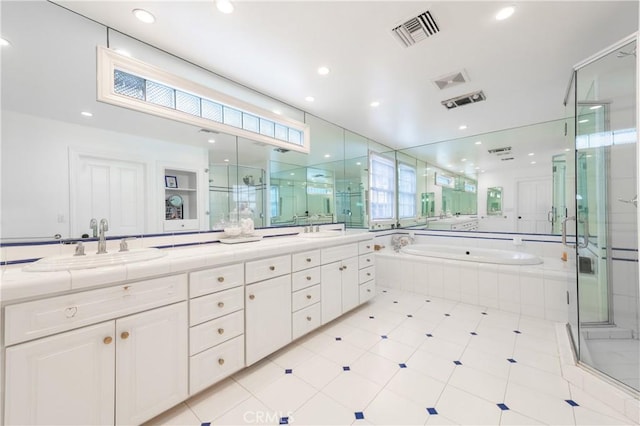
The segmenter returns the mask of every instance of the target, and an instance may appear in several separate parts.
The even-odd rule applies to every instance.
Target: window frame
[[[379,224],[396,223],[396,208],[397,202],[396,198],[397,190],[396,161],[383,156],[374,152],[369,152],[369,215],[371,223]],[[382,179],[387,179],[386,183],[389,189],[382,187],[377,187],[378,182],[376,178],[375,167],[376,163],[382,164],[391,168],[391,173],[387,173],[387,176],[382,176]],[[386,194],[387,203],[387,208],[390,208],[390,215],[380,216],[376,216],[376,212],[379,208],[375,208],[374,204],[382,204],[374,202],[378,195]]]
[[[398,176],[397,181],[397,214],[398,220],[409,220],[417,218],[417,168],[409,164],[402,162],[397,162],[397,169]],[[401,187],[403,171],[411,172],[412,176],[412,191],[403,191]],[[403,215],[403,206],[407,204],[401,201],[401,195],[405,195],[407,200],[411,200],[411,205],[412,211],[410,215]]]

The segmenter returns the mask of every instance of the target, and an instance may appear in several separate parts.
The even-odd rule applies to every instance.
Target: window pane
[[[127,96],[141,100],[144,100],[145,80],[141,78],[118,70],[114,70],[114,91],[115,93]]]
[[[282,125],[276,123],[275,126],[275,138],[280,140],[287,141],[288,141],[288,128]]]
[[[210,120],[222,123],[222,105],[202,98],[202,117]]]
[[[272,137],[275,137],[275,124],[272,122],[264,119],[260,119],[260,134]]]
[[[235,127],[242,128],[242,113],[241,111],[224,106],[223,109],[223,120],[224,124],[227,124]]]
[[[146,83],[146,99],[148,102],[156,104],[170,108],[175,109],[175,90],[167,86],[147,80]]]
[[[200,116],[200,98],[196,96],[180,91],[176,91],[176,109],[196,116]]]
[[[301,132],[297,130],[289,128],[288,131],[288,142],[290,142],[298,145],[302,145],[302,143]]]
[[[243,129],[253,132],[258,133],[259,127],[259,122],[258,118],[252,115],[245,113],[242,114],[243,120]]]

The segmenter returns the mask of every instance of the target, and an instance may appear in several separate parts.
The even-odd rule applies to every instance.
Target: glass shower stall
[[[567,136],[575,141],[573,164],[575,171],[575,215],[565,219],[566,227],[575,231],[575,240],[571,242],[576,262],[576,284],[569,287],[570,323],[571,334],[579,362],[613,379],[632,392],[640,391],[640,287],[638,277],[638,212],[637,207],[638,177],[637,93],[636,85],[637,73],[636,40],[638,35],[634,34],[575,67],[565,102],[568,118]]]

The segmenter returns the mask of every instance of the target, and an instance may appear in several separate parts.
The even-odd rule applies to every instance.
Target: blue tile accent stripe
[[[509,410],[509,408],[506,404],[502,403],[498,403],[497,405],[500,409],[504,411]]]
[[[201,423],[201,426],[211,426],[211,423],[209,422],[205,422]]]
[[[571,406],[576,407],[580,405],[575,402],[576,401],[570,400],[565,400],[565,402],[566,402]]]
[[[292,371],[294,370],[290,369],[285,369],[285,374],[292,374]]]
[[[427,412],[431,415],[437,415],[438,413],[436,409],[431,407],[432,408],[427,408]]]
[[[356,420],[360,420],[365,418],[363,412],[355,412],[354,415],[355,413],[355,418]]]

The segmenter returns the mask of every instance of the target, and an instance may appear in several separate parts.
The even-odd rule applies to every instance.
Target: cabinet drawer
[[[276,257],[249,262],[246,263],[246,270],[245,275],[247,284],[291,273],[291,255],[285,255]]]
[[[190,355],[193,355],[244,333],[244,309],[216,319],[190,328]]]
[[[226,342],[198,354],[190,358],[190,394],[192,395],[234,373],[244,367],[244,336],[239,336]]]
[[[369,254],[364,254],[359,256],[359,269],[362,269],[374,265],[375,257],[374,253],[367,253]]]
[[[304,335],[313,330],[321,325],[321,306],[319,302],[304,309],[298,311],[292,314],[292,338],[295,339]]]
[[[244,287],[240,287],[231,289],[190,300],[190,327],[209,320],[217,318],[242,309],[244,308]]]
[[[5,311],[5,345],[10,345],[83,326],[145,310],[186,300],[187,296],[187,274],[176,275],[131,283],[40,300],[6,306]]]
[[[371,299],[375,296],[375,281],[372,280],[360,285],[359,288],[360,295],[359,296],[359,303],[363,303]]]
[[[178,231],[197,230],[199,227],[199,219],[186,219],[184,220],[164,220],[164,231]]]
[[[320,284],[292,293],[292,311],[294,312],[311,305],[316,303],[320,301]]]
[[[359,283],[361,284],[371,280],[375,279],[375,266],[371,266],[366,268],[359,270]]]
[[[292,271],[299,271],[320,265],[320,250],[313,250],[309,251],[300,253],[296,253],[292,255]]]
[[[304,288],[320,283],[321,275],[321,271],[320,267],[317,267],[297,272],[292,274],[292,291],[297,291]]]
[[[358,255],[358,246],[355,242],[354,244],[343,245],[339,246],[326,248],[321,250],[321,260],[322,264],[325,264],[334,262]]]
[[[244,264],[235,264],[201,271],[193,272],[189,274],[190,297],[196,297],[231,288],[239,286],[244,284]]]
[[[362,241],[358,243],[358,248],[359,254],[363,254],[372,252],[373,250],[373,240],[365,240],[367,241]]]

